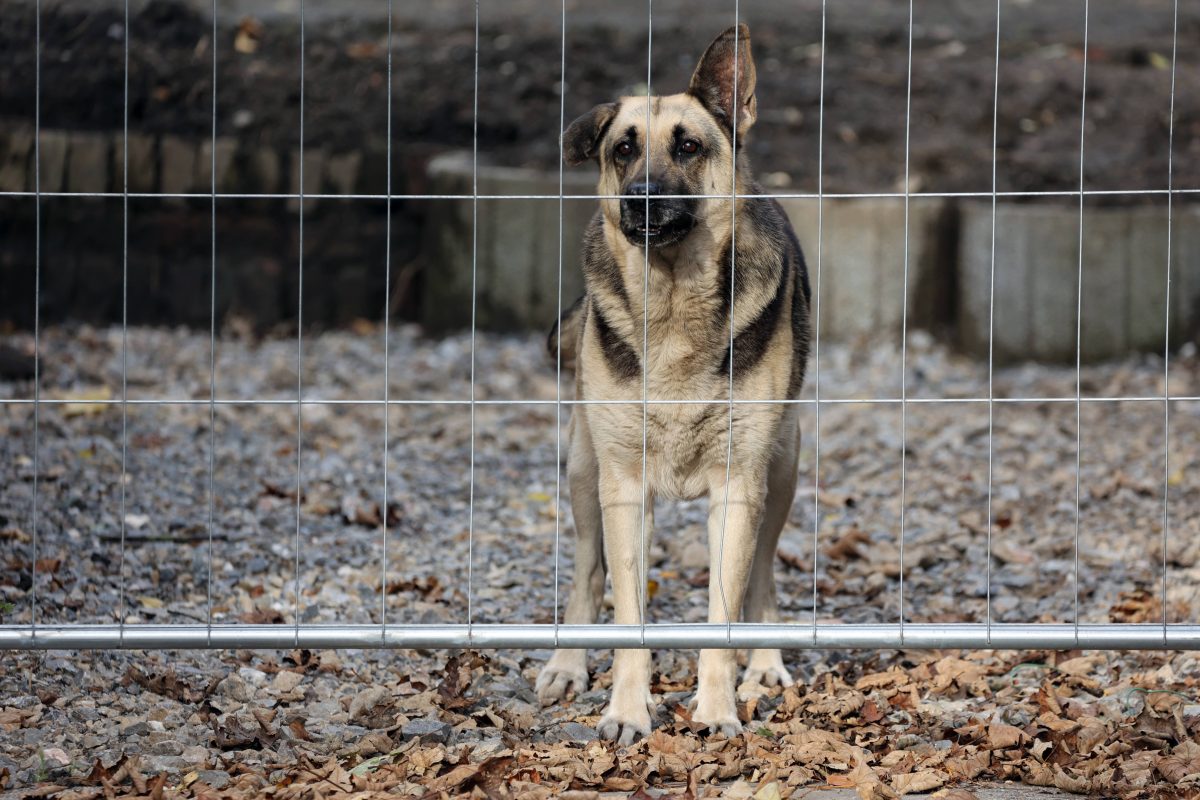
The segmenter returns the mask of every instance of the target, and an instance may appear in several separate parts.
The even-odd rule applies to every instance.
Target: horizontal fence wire
[[[212,154],[210,192],[130,192],[126,157],[121,192],[42,191],[40,174],[41,90],[41,5],[37,2],[33,191],[0,191],[0,198],[30,198],[35,202],[34,396],[0,398],[0,406],[33,407],[33,454],[30,624],[0,624],[0,650],[223,648],[775,648],[1200,649],[1200,625],[1168,623],[1169,463],[1165,463],[1162,517],[1161,624],[1094,624],[1081,622],[1079,554],[1081,408],[1084,404],[1148,402],[1164,404],[1164,461],[1170,462],[1170,403],[1200,401],[1200,396],[1168,392],[1171,235],[1174,198],[1200,195],[1200,188],[1173,188],[1174,105],[1178,2],[1174,3],[1167,189],[1087,189],[1084,185],[1084,135],[1086,128],[1088,1],[1083,2],[1083,49],[1078,190],[997,191],[996,182],[1000,55],[1000,4],[997,0],[991,191],[913,192],[906,178],[904,192],[824,192],[823,167],[826,2],[822,1],[817,191],[738,195],[734,183],[729,194],[661,195],[658,199],[711,199],[738,202],[749,200],[814,200],[817,206],[814,398],[735,398],[731,358],[728,397],[669,399],[648,397],[644,357],[642,397],[617,400],[563,399],[561,351],[557,354],[555,398],[478,398],[475,360],[478,202],[540,200],[559,203],[558,293],[561,308],[563,202],[631,199],[649,201],[646,195],[566,193],[561,163],[558,193],[479,193],[478,111],[479,1],[475,2],[475,88],[471,194],[393,194],[391,172],[391,69],[392,1],[388,1],[388,165],[386,193],[305,193],[302,158],[298,193],[218,193],[215,150]],[[643,425],[643,503],[647,495],[645,426],[649,408],[678,405],[729,405],[729,446],[733,445],[734,406],[812,405],[819,419],[815,430],[812,620],[793,623],[647,624],[643,597],[639,624],[570,624],[560,621],[558,593],[561,469],[556,477],[554,624],[478,623],[474,621],[475,413],[477,407],[554,406],[559,441],[563,406],[641,406]],[[472,304],[470,398],[392,398],[388,379],[388,316],[384,309],[384,388],[382,400],[304,397],[302,332],[297,333],[296,397],[218,397],[216,374],[217,208],[222,200],[298,200],[297,315],[302,310],[305,201],[379,201],[387,204],[389,221],[392,201],[470,201],[472,205]],[[992,621],[992,524],[987,525],[987,621],[980,623],[927,623],[905,620],[905,463],[908,405],[960,404],[988,406],[987,519],[991,520],[993,489],[993,407],[998,404],[1075,404],[1074,613],[1071,623],[1016,624]],[[389,618],[386,597],[389,541],[386,520],[380,528],[381,623],[366,625],[301,623],[302,469],[303,407],[312,405],[384,407],[382,498],[388,499],[388,408],[411,406],[468,406],[471,411],[470,481],[465,624],[422,625]],[[126,622],[125,488],[128,411],[130,407],[207,406],[210,424],[208,462],[208,564],[205,625]],[[845,405],[898,405],[902,409],[899,544],[899,616],[893,624],[820,623],[818,586],[820,462],[820,408]],[[39,498],[41,408],[71,406],[121,407],[121,556],[118,624],[45,624],[36,571],[41,548]],[[296,406],[296,497],[292,572],[293,622],[277,625],[232,624],[213,621],[215,421],[215,407]],[[130,199],[200,199],[211,204],[211,343],[207,398],[129,398],[127,378],[128,203]],[[1167,202],[1167,269],[1163,392],[1149,395],[1083,396],[1081,356],[1082,335],[1084,204],[1087,197],[1165,197]],[[998,199],[1027,199],[1072,198],[1079,202],[1075,395],[996,397],[993,353],[996,209]],[[902,199],[905,210],[905,236],[900,397],[823,397],[820,382],[820,291],[825,200]],[[41,212],[45,198],[121,199],[123,235],[121,394],[120,398],[44,397],[41,388]],[[907,378],[909,204],[919,199],[976,199],[990,201],[992,218],[987,396],[911,397]],[[305,80],[305,5],[299,4],[299,138],[303,151]],[[913,2],[909,0],[907,104],[905,122],[905,177],[909,170],[912,75]],[[647,93],[650,86],[653,33],[653,0],[648,0]],[[125,36],[125,151],[128,146],[129,34]],[[391,224],[385,228],[385,282],[391,282]],[[562,77],[566,76],[566,1],[562,3]],[[216,50],[213,46],[213,135],[217,129]],[[565,108],[566,80],[560,82],[560,129]],[[642,348],[649,350],[648,328],[643,328]],[[212,5],[214,35],[217,28],[217,2]],[[735,339],[731,313],[730,348]],[[730,309],[736,299],[731,281]]]
[[[431,398],[427,399],[386,399],[254,398],[248,399],[226,398],[181,398],[177,399],[117,398],[92,399],[80,398],[0,398],[0,405],[57,406],[206,406],[210,404],[225,406],[278,406],[297,405],[364,406],[436,406],[440,405],[521,406],[555,405],[580,406],[661,405],[727,405],[728,398],[700,399],[552,399],[545,398],[491,399]],[[952,397],[914,397],[756,399],[735,397],[733,405],[807,405],[811,406],[893,404],[1052,404],[1061,403],[1200,402],[1200,395],[1132,395],[1091,397],[1086,396]]]
[[[517,193],[479,194],[295,193],[271,193],[151,192],[112,192],[56,191],[50,192],[28,191],[0,191],[0,197],[83,198],[191,199],[210,200],[215,196],[219,200],[369,200],[378,201],[463,200],[606,200],[645,199],[645,195],[599,194],[580,193],[574,194]],[[1001,191],[981,191],[913,192],[906,195],[914,199],[939,199],[966,198],[991,199],[994,195],[999,198],[1161,196],[1200,195],[1200,188],[1176,188],[1172,189],[1116,189]],[[905,199],[905,192],[850,192],[832,193],[797,192],[793,193],[762,193],[750,195],[737,195],[737,200],[810,200]],[[684,199],[734,199],[732,194],[655,194],[656,200]]]

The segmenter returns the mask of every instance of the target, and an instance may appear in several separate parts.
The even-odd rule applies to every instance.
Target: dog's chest
[[[726,341],[714,316],[721,312],[699,298],[690,303],[672,303],[670,298],[660,298],[660,305],[652,307],[645,332],[645,443],[647,484],[658,494],[676,498],[695,498],[706,493],[715,474],[725,470],[729,424],[729,376],[719,368]],[[593,426],[605,441],[601,449],[611,448],[623,462],[641,466],[643,439],[641,404],[627,404],[595,407],[599,424]],[[613,393],[635,401],[642,399],[642,382],[639,378]],[[743,406],[735,406],[735,428],[745,410]],[[735,433],[735,461],[741,455]]]

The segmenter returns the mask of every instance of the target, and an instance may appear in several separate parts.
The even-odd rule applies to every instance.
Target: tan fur
[[[574,343],[577,395],[589,403],[575,407],[570,428],[569,481],[577,535],[575,580],[564,620],[570,624],[596,621],[607,567],[612,577],[616,623],[641,623],[645,577],[640,570],[651,538],[654,498],[691,499],[709,496],[709,621],[773,621],[777,616],[773,569],[775,546],[794,494],[800,436],[796,404],[734,404],[730,447],[729,370],[719,368],[730,343],[727,273],[721,259],[736,241],[733,329],[757,355],[750,367],[735,371],[733,396],[740,400],[781,400],[797,395],[807,348],[807,283],[801,298],[803,258],[786,250],[787,222],[748,204],[760,203],[743,153],[735,160],[731,131],[722,128],[721,109],[705,105],[695,77],[689,93],[660,97],[626,97],[614,108],[599,106],[574,134],[579,153],[597,156],[601,164],[600,195],[621,195],[650,162],[652,175],[688,194],[729,194],[736,180],[738,203],[727,197],[695,199],[695,227],[678,243],[647,249],[622,232],[620,199],[603,199],[585,254],[587,294],[577,313],[564,320],[560,340]],[[598,728],[603,736],[625,743],[650,731],[649,652],[625,649],[616,653],[612,699]],[[729,736],[740,730],[734,700],[735,664],[732,650],[702,651],[694,718]],[[557,651],[538,679],[539,696],[548,703],[587,685],[585,651]],[[777,649],[752,652],[745,677],[769,683],[792,683]],[[741,109],[727,109],[725,119],[738,113],[740,138],[754,118],[753,72],[748,35],[744,30],[743,70],[751,84],[739,86]],[[607,154],[616,139],[632,131],[642,149],[636,161],[619,165]],[[703,160],[673,156],[680,128],[703,141]],[[714,42],[696,75],[726,56],[732,29]],[[636,375],[622,363],[621,353],[641,366]],[[604,128],[593,143],[587,125]],[[708,96],[720,98],[722,86],[715,86]],[[699,400],[712,403],[652,403]],[[610,330],[607,346],[601,323]]]

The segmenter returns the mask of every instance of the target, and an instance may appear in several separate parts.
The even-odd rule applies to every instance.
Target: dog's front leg
[[[598,481],[599,468],[585,414],[579,410],[573,415],[570,425],[571,442],[568,463],[569,488],[576,536],[573,582],[563,621],[568,624],[593,624],[597,621],[603,599],[606,569],[603,556],[601,508]],[[569,691],[582,692],[588,688],[587,649],[560,649],[555,651],[537,678],[536,689],[543,706],[567,696]]]
[[[708,526],[710,565],[708,622],[723,624],[740,618],[756,547],[756,539],[765,491],[761,481],[734,473],[726,484],[724,470],[711,481]],[[710,649],[699,652],[698,689],[693,705],[693,719],[729,738],[742,731],[736,708],[736,649]]]
[[[613,586],[614,617],[617,624],[638,625],[643,619],[642,597],[646,584],[643,568],[647,561],[653,518],[653,496],[643,488],[640,472],[624,473],[602,467],[599,481],[602,508],[604,548]],[[614,655],[612,692],[609,704],[598,726],[601,738],[617,740],[620,745],[626,745],[650,733],[653,704],[649,688],[651,660],[650,651],[643,649],[618,649]]]

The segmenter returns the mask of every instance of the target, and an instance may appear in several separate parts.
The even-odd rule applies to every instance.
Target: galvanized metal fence
[[[1200,398],[1170,395],[1167,381],[1170,362],[1170,259],[1172,207],[1176,195],[1200,193],[1200,189],[1173,187],[1175,69],[1178,33],[1178,0],[1173,3],[1170,116],[1165,189],[1087,190],[1083,177],[1086,121],[1089,1],[1082,3],[1083,75],[1080,103],[1079,186],[1076,191],[997,191],[996,152],[1001,60],[1001,1],[995,5],[995,68],[992,99],[992,188],[990,192],[921,193],[921,197],[988,198],[992,208],[991,288],[995,279],[995,211],[998,198],[1066,197],[1079,199],[1079,257],[1076,302],[1075,396],[996,397],[993,390],[994,360],[989,347],[987,397],[909,398],[907,376],[908,229],[914,2],[908,3],[904,192],[825,193],[822,180],[825,124],[825,1],[821,10],[821,54],[817,193],[773,193],[759,197],[814,199],[818,210],[818,240],[805,244],[814,255],[814,398],[790,400],[734,398],[731,357],[728,398],[665,400],[647,398],[643,358],[643,399],[628,402],[643,408],[643,483],[645,463],[645,420],[651,404],[684,403],[727,405],[732,443],[734,404],[810,404],[816,416],[812,538],[814,614],[812,624],[647,624],[633,625],[560,625],[558,575],[562,498],[560,469],[556,473],[554,624],[479,624],[474,622],[475,412],[478,406],[553,404],[559,430],[565,409],[587,402],[562,397],[562,359],[559,353],[557,399],[486,400],[475,397],[475,310],[472,306],[470,397],[427,400],[393,399],[388,395],[387,316],[385,312],[384,397],[374,400],[306,400],[298,369],[295,400],[221,398],[216,393],[217,201],[222,198],[299,200],[299,308],[303,311],[304,198],[383,200],[388,207],[387,264],[391,259],[391,204],[393,200],[471,200],[475,222],[471,248],[475,254],[479,200],[558,200],[560,225],[558,301],[562,308],[562,247],[562,208],[564,200],[605,199],[601,194],[564,194],[561,175],[558,194],[478,194],[479,0],[475,0],[474,173],[472,195],[392,194],[392,7],[388,2],[387,109],[388,176],[386,194],[305,194],[304,159],[299,160],[298,194],[217,193],[217,148],[211,148],[212,190],[208,193],[130,193],[127,156],[124,160],[123,192],[42,192],[40,187],[41,65],[41,2],[36,3],[38,64],[36,72],[34,189],[0,194],[27,198],[36,208],[35,305],[35,371],[33,398],[0,398],[0,404],[32,406],[34,434],[30,564],[29,623],[0,625],[0,649],[165,648],[390,648],[557,648],[601,647],[688,648],[1005,648],[1200,649],[1200,625],[1169,623],[1167,608],[1170,477],[1164,452],[1161,587],[1162,621],[1154,624],[1081,624],[1079,586],[1081,408],[1084,403],[1162,403],[1164,447],[1170,450],[1171,402]],[[129,406],[206,405],[209,413],[207,621],[201,624],[45,624],[38,590],[40,452],[38,445],[41,408],[71,401],[42,397],[40,382],[41,209],[45,197],[105,197],[123,200],[123,332],[128,330],[128,203],[130,198],[169,197],[211,201],[212,235],[210,392],[208,399],[130,399],[123,348],[121,397],[87,402],[120,406],[122,423],[120,510],[122,565],[126,546],[125,484]],[[381,496],[388,507],[388,408],[401,405],[468,406],[471,420],[471,446],[466,620],[454,625],[419,625],[389,618],[382,581],[379,625],[317,625],[300,623],[300,571],[303,421],[305,406],[346,403],[381,407],[384,427]],[[992,619],[992,530],[994,409],[997,404],[1030,402],[1075,405],[1074,621],[1060,624],[1002,624]],[[297,472],[294,583],[296,623],[283,625],[226,624],[213,621],[212,575],[216,408],[220,405],[291,405],[295,407]],[[985,622],[950,624],[913,623],[905,619],[905,534],[907,415],[909,405],[931,403],[985,404],[988,411],[987,560],[987,616]],[[901,413],[899,558],[898,617],[891,624],[823,624],[817,622],[819,538],[820,414],[823,405],[856,404],[899,407]],[[1084,397],[1081,388],[1081,332],[1085,197],[1101,195],[1157,195],[1165,198],[1167,213],[1167,269],[1163,390],[1162,396]],[[822,398],[819,363],[823,201],[827,198],[902,198],[906,215],[900,396],[859,399]],[[212,133],[216,141],[218,8],[212,4]],[[567,3],[562,1],[560,131],[565,123]],[[304,0],[300,3],[300,145],[304,148]],[[647,93],[651,84],[653,57],[653,0],[647,0]],[[125,34],[125,152],[128,156],[129,34]],[[387,576],[389,542],[386,518],[381,525],[382,575]],[[296,360],[303,360],[304,337],[300,318]],[[732,2],[731,23],[742,21],[738,1]],[[119,619],[125,619],[125,584],[121,584]],[[125,2],[125,31],[129,30],[129,2]],[[729,193],[710,197],[736,198],[736,186]],[[994,293],[988,328],[994,325]],[[561,435],[555,451],[561,464]],[[731,313],[730,349],[735,341]],[[477,269],[473,259],[473,296]]]

